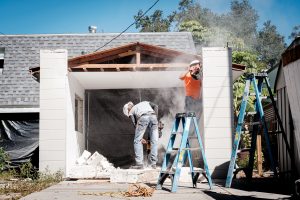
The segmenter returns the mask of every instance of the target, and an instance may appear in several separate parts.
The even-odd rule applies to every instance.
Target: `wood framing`
[[[183,70],[187,68],[190,61],[196,59],[201,59],[199,55],[190,54],[161,47],[138,42],[126,45],[84,55],[69,59],[68,63],[69,71],[80,71],[84,72],[89,71],[97,71],[101,72],[110,71],[133,71],[138,70],[149,71],[156,70],[154,71],[165,70]]]

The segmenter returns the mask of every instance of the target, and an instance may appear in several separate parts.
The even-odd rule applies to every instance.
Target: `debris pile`
[[[118,198],[125,197],[151,197],[153,194],[155,190],[155,189],[145,184],[132,184],[134,185],[130,185],[127,191],[109,192],[79,192],[80,195],[87,195],[102,196],[106,196]]]
[[[111,173],[116,169],[104,156],[100,154],[96,151],[92,156],[90,152],[89,152],[85,150],[80,157],[76,160],[76,164],[72,167],[69,174],[69,178],[78,178],[76,179],[83,178],[87,179],[96,178],[110,178]]]
[[[149,185],[143,184],[132,184],[134,185],[130,185],[128,190],[125,194],[126,197],[141,197],[139,196],[146,197],[150,197],[154,194],[152,193],[156,190],[154,188],[147,186]]]

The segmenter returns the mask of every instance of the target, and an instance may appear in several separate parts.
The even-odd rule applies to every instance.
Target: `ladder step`
[[[200,147],[196,147],[198,148],[184,148],[181,150],[200,150]]]
[[[257,73],[256,72],[255,77],[258,78],[268,77],[268,74],[265,72],[259,72],[261,73]]]
[[[161,171],[162,174],[175,174],[175,172],[173,171]]]
[[[172,132],[171,134],[173,135],[182,134],[184,133],[182,132]]]
[[[177,154],[178,150],[179,149],[174,149],[166,151],[167,154]]]
[[[196,136],[189,136],[188,139],[198,139],[198,137]]]
[[[281,131],[268,131],[269,134],[280,134],[284,132]]]
[[[247,112],[247,115],[253,115],[257,114],[257,112]]]
[[[204,170],[202,169],[197,169],[192,171],[194,173],[203,173]],[[187,173],[190,174],[191,174],[191,172]]]
[[[250,126],[256,125],[260,125],[261,124],[260,120],[259,122],[254,122],[250,123]]]

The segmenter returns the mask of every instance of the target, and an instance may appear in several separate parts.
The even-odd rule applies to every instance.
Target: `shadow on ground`
[[[212,191],[206,191],[208,190],[202,192],[206,193],[205,194],[213,198],[213,199],[220,200],[239,200],[243,199],[244,200],[269,200],[269,198],[263,198],[252,196],[235,195],[229,194],[219,193]],[[284,198],[287,200],[293,200],[290,198]]]
[[[271,177],[267,178],[255,178],[249,179],[245,178],[235,179],[233,180],[231,188],[247,191],[251,191],[262,192],[280,194],[292,194],[294,186],[290,184],[288,184],[281,180],[277,178],[274,178]]]

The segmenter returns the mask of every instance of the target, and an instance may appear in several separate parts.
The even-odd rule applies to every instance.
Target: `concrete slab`
[[[157,179],[159,175],[160,169],[145,169],[141,170],[133,169],[117,169],[111,173],[110,180],[111,183],[149,183],[153,181],[157,180]]]
[[[123,196],[120,196],[120,192],[127,191],[130,184],[126,183],[121,184],[119,183],[110,183],[109,181],[101,180],[80,180],[78,181],[65,181],[41,191],[34,193],[20,199],[23,200],[55,200],[59,199],[70,200],[90,200],[113,199],[145,199],[145,197],[127,198]],[[272,199],[287,199],[292,196],[287,195],[261,192],[237,190],[238,189],[227,189],[218,184],[214,185],[213,189],[209,190],[208,184],[204,183],[198,184],[198,188],[193,188],[190,184],[184,183],[180,183],[176,193],[170,193],[170,183],[168,180],[164,185],[163,190],[155,190],[155,191],[152,197],[146,197],[148,200],[169,200],[194,199],[211,200],[216,199],[220,200],[224,199],[229,200],[242,200],[265,199],[263,200]],[[156,182],[152,182],[150,186],[155,186]]]

